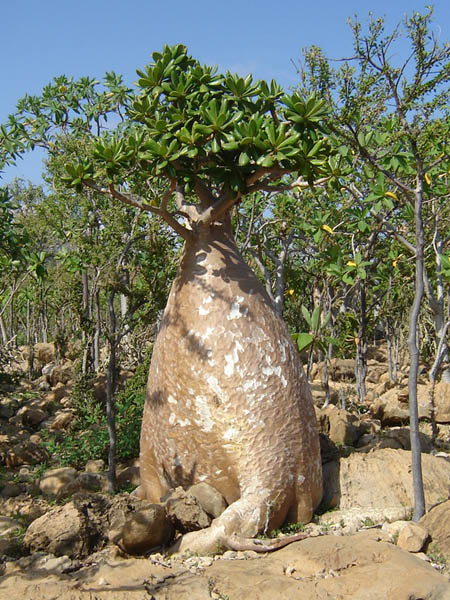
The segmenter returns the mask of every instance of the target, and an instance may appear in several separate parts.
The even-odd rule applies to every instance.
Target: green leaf
[[[310,346],[314,339],[314,336],[309,333],[299,333],[296,337],[297,347],[299,351],[300,352],[301,352]]]
[[[319,328],[320,322],[321,308],[322,307],[319,306],[315,307],[312,314],[311,323],[311,327],[313,332],[317,332]]]
[[[304,305],[303,306],[302,304],[301,309],[303,316],[310,327],[312,330],[312,321],[310,313]]]

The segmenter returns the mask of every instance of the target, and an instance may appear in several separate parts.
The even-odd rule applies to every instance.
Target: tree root
[[[254,538],[243,538],[234,533],[230,536],[225,536],[220,538],[221,545],[231,550],[240,551],[250,550],[261,553],[266,552],[271,552],[279,549],[294,542],[302,540],[309,537],[307,534],[301,533],[279,538],[268,538],[264,539]]]

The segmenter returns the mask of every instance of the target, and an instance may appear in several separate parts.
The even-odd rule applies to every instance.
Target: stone
[[[2,497],[16,497],[25,492],[25,485],[22,483],[11,482],[11,481],[3,484],[1,488],[0,495]]]
[[[383,427],[400,425],[409,423],[409,395],[407,387],[397,387],[389,390],[377,398],[370,406],[370,412],[373,417],[380,419]],[[425,402],[419,398],[419,391],[418,394],[418,406],[419,418],[430,418],[430,409],[428,400]]]
[[[438,423],[450,423],[450,384],[443,381],[435,384],[434,397],[435,421]],[[418,386],[418,403],[425,406],[426,405],[431,411],[431,384]]]
[[[16,520],[10,517],[6,516],[0,516],[0,537],[8,537],[12,535],[19,530],[20,530],[21,526]]]
[[[51,370],[48,376],[49,381],[52,387],[54,387],[59,384],[65,385],[72,379],[74,374],[74,370],[73,366],[71,362],[68,362],[62,365],[55,365]]]
[[[201,482],[189,488],[189,492],[197,501],[201,508],[213,518],[219,517],[228,505],[222,495],[214,488],[205,482]]]
[[[36,427],[45,420],[49,416],[47,412],[39,408],[35,407],[24,407],[19,413],[21,417],[22,424],[27,427]]]
[[[396,542],[401,530],[408,525],[411,521],[401,520],[396,521],[383,523],[381,530],[388,535],[391,542]]]
[[[91,537],[86,518],[80,512],[74,504],[71,502],[61,507],[56,507],[31,523],[26,532],[24,539],[24,546],[31,552],[43,551],[58,556],[66,555],[72,558],[78,558],[86,556],[91,548]]]
[[[102,459],[91,459],[86,462],[85,467],[85,472],[92,473],[100,473],[104,471],[105,469],[105,461]]]
[[[211,522],[211,518],[200,505],[194,496],[186,492],[180,486],[171,492],[164,499],[167,514],[176,529],[182,533],[203,529],[209,526]]]
[[[111,503],[106,516],[107,520],[106,536],[109,541],[114,544],[120,544],[124,525],[127,519],[135,512],[147,509],[151,505],[146,501],[138,498],[125,493],[126,494],[117,494],[111,499]]]
[[[50,458],[48,451],[42,446],[30,440],[28,441],[24,441],[14,445],[6,454],[5,461],[8,468],[24,465],[33,465],[37,463],[47,462]]]
[[[104,473],[93,473],[86,472],[78,474],[78,475],[73,485],[77,487],[78,489],[83,490],[95,492],[101,492],[108,493],[108,484],[107,475]]]
[[[400,449],[376,449],[368,453],[355,452],[337,461],[325,464],[323,468],[325,487],[323,505],[325,509],[336,507],[340,510],[322,515],[321,519],[329,523],[339,523],[342,518],[346,523],[356,516],[361,519],[370,518],[375,522],[403,519],[409,515],[413,505],[413,497],[411,467],[411,453]],[[422,463],[425,498],[428,507],[447,496],[450,477],[450,462],[445,459],[426,454],[422,454]]]
[[[127,486],[132,486],[136,487],[140,485],[140,474],[139,467],[135,465],[131,465],[119,471],[117,475],[117,485],[118,489],[123,488]]]
[[[316,415],[318,423],[319,432],[328,435],[331,441],[339,445],[354,445],[357,441],[361,434],[359,423],[359,419],[354,415],[333,405],[330,405],[325,408],[316,408]]]
[[[54,419],[50,426],[50,430],[63,430],[67,428],[74,419],[74,415],[72,411],[64,411],[57,414]]]
[[[348,537],[329,535],[306,539],[269,554],[248,560],[248,552],[242,553],[247,560],[216,560],[203,562],[204,556],[194,557],[191,570],[182,562],[171,560],[156,554],[149,560],[122,558],[105,553],[107,549],[97,553],[93,567],[80,570],[70,560],[55,564],[54,558],[47,555],[25,557],[5,565],[5,576],[0,578],[0,597],[27,600],[70,600],[93,597],[117,600],[140,600],[153,597],[168,600],[221,600],[226,599],[291,600],[295,599],[322,600],[447,600],[450,596],[450,586],[448,580],[428,563],[394,545],[369,538],[366,531]],[[56,572],[47,569],[50,563]],[[42,565],[42,570],[35,568],[37,564]],[[231,553],[236,559],[240,553]]]
[[[78,473],[73,467],[62,467],[61,468],[53,469],[46,471],[40,479],[39,487],[42,494],[48,497],[60,497],[74,492],[77,487],[77,479]]]
[[[70,385],[57,384],[54,388],[45,395],[45,399],[50,403],[55,402],[59,402],[71,394],[72,386]]]
[[[446,558],[448,564],[450,564],[450,499],[449,499],[434,506],[420,519],[419,524],[426,528],[430,534],[431,540],[428,548],[442,555]]]
[[[133,512],[125,522],[122,533],[122,543],[125,550],[131,554],[141,554],[157,547],[165,545],[172,539],[174,531],[171,521],[167,517],[166,512],[163,506],[159,504],[152,504],[146,508]]]
[[[55,345],[52,341],[52,343],[36,343],[34,346],[34,359],[36,363],[40,364],[41,368],[46,364],[54,362],[56,359],[56,352]]]
[[[397,545],[404,550],[411,552],[420,552],[424,546],[429,536],[427,529],[422,526],[414,522],[410,522],[401,529],[398,536]]]

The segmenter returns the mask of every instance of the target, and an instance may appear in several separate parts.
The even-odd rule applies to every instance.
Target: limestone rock
[[[210,525],[211,519],[194,496],[186,492],[180,486],[169,493],[169,498],[165,497],[164,500],[168,517],[172,522],[176,529],[182,533],[204,529]]]
[[[217,518],[227,508],[227,503],[221,494],[214,488],[205,482],[201,482],[189,488],[189,492],[197,501],[201,508],[213,518]]]
[[[431,538],[429,548],[436,551],[444,556],[450,565],[450,499],[435,506],[419,520],[419,524],[425,527],[429,531]]]
[[[345,445],[354,445],[361,434],[359,423],[359,419],[354,415],[333,405],[323,408],[316,408],[316,415],[320,432],[328,435],[331,441],[336,444]]]
[[[122,535],[122,543],[126,551],[132,554],[141,554],[154,548],[166,544],[172,539],[174,530],[171,522],[168,518],[165,510],[163,506],[158,504],[153,504],[148,507],[132,513],[126,521],[123,528]]]
[[[5,459],[8,468],[24,465],[32,465],[38,463],[49,461],[49,453],[44,447],[29,440],[27,441],[20,442],[8,450]]]
[[[91,541],[86,520],[72,502],[60,507],[56,507],[36,520],[29,526],[25,535],[24,542],[25,547],[31,552],[44,551],[59,556],[66,555],[72,558],[79,558],[87,555],[91,547]]]
[[[325,487],[323,506],[330,507],[336,506],[340,510],[321,516],[324,521],[339,523],[342,518],[345,522],[355,516],[362,518],[368,517],[376,522],[401,519],[408,515],[413,506],[413,497],[411,467],[411,453],[403,450],[385,449],[377,449],[367,453],[355,452],[339,461],[325,464],[323,468]],[[427,506],[432,505],[448,495],[448,487],[450,479],[450,463],[446,459],[424,454],[422,460],[424,487]]]
[[[168,600],[254,599],[263,600],[289,600],[305,598],[309,600],[446,600],[450,595],[450,587],[448,579],[431,567],[428,563],[394,545],[373,540],[365,532],[346,537],[329,535],[306,539],[264,556],[254,557],[245,552],[242,560],[191,561],[185,564],[155,555],[155,562],[148,560],[124,559],[101,553],[96,554],[95,569],[70,570],[70,560],[60,565],[50,558],[42,556],[35,560],[30,557],[6,564],[5,577],[0,578],[0,597],[27,600],[74,600],[88,600],[93,594],[100,599],[129,600],[141,600],[145,597],[164,598]],[[43,564],[43,570],[36,569],[35,563]],[[54,567],[54,571],[48,570],[48,562]]]
[[[65,430],[70,424],[74,420],[74,416],[73,412],[69,410],[70,411],[63,411],[58,413],[55,417],[53,421],[50,426],[50,430]]]
[[[402,529],[408,525],[411,521],[401,520],[396,521],[383,523],[381,530],[388,535],[391,542],[396,542],[397,539]]]
[[[56,357],[56,352],[55,345],[52,341],[52,343],[36,343],[34,347],[35,359],[38,363],[42,366],[55,361]]]
[[[112,543],[117,544],[121,542],[123,528],[126,521],[133,512],[144,510],[150,506],[149,502],[128,494],[117,494],[112,499],[106,516],[107,520],[106,535],[107,539]]]
[[[56,496],[60,497],[74,492],[77,487],[77,472],[74,468],[68,467],[61,467],[63,468],[52,469],[45,472],[40,480],[39,486],[42,494],[49,497]]]
[[[139,467],[135,465],[131,465],[119,471],[117,475],[117,486],[119,489],[129,485],[138,487],[140,483],[140,474]]]
[[[103,459],[91,459],[86,462],[85,467],[85,472],[92,473],[100,473],[104,471],[105,469],[105,463]]]
[[[442,381],[435,385],[434,396],[435,417],[436,423],[450,423],[450,384]],[[418,386],[418,404],[427,405],[431,408],[430,400],[431,402],[431,384]]]
[[[54,388],[45,395],[45,399],[50,402],[59,402],[63,399],[70,395],[73,386],[69,385],[57,384]]]
[[[376,399],[370,408],[370,412],[375,418],[380,419],[383,426],[393,426],[405,424],[409,422],[409,396],[407,387],[397,387],[389,390]],[[418,398],[418,404],[419,418],[430,418],[430,409],[428,399],[426,402]]]
[[[424,546],[429,536],[427,529],[417,523],[409,522],[406,526],[401,529],[398,536],[397,545],[401,548],[410,552],[420,552]]]
[[[21,525],[14,519],[10,517],[6,516],[0,516],[0,537],[9,537],[20,529]]]
[[[40,408],[34,407],[25,407],[18,413],[21,417],[22,424],[27,427],[35,427],[41,423],[49,417],[48,413]]]

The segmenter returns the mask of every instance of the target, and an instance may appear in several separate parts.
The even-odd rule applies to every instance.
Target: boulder
[[[51,430],[65,430],[70,424],[74,418],[74,413],[70,410],[66,410],[58,413],[51,424],[50,427]]]
[[[398,536],[397,545],[404,550],[415,553],[420,552],[424,546],[429,536],[428,530],[421,525],[410,521],[406,526],[401,529]]]
[[[419,524],[425,527],[428,531],[432,540],[429,545],[429,549],[438,553],[445,557],[449,565],[450,563],[450,499],[436,505],[420,519]]]
[[[52,341],[52,343],[36,343],[34,347],[34,351],[35,355],[34,357],[34,361],[40,364],[41,368],[46,364],[54,362],[56,359],[56,352],[55,345]]]
[[[8,468],[24,465],[31,465],[48,461],[50,456],[47,450],[42,446],[29,440],[21,442],[15,445],[7,451],[5,459]]]
[[[316,416],[318,423],[319,432],[328,435],[331,441],[339,445],[354,445],[361,434],[359,418],[348,412],[333,405],[330,405],[321,409],[316,407]]]
[[[90,551],[93,545],[92,540],[93,534],[88,525],[85,515],[81,514],[72,501],[64,506],[54,508],[33,522],[27,529],[24,540],[24,546],[31,552],[43,551],[58,556],[66,555],[72,558],[80,558],[86,556]]]
[[[39,487],[42,494],[48,497],[59,497],[66,496],[74,492],[78,488],[77,481],[78,473],[73,467],[63,467],[62,468],[52,469],[45,472],[40,480]]]
[[[370,412],[373,417],[380,420],[383,427],[399,425],[409,422],[408,392],[407,388],[403,389],[393,388],[383,394],[375,400],[370,407]]]
[[[125,523],[132,513],[147,509],[150,505],[148,502],[137,497],[126,493],[124,494],[117,494],[112,499],[106,516],[107,520],[106,535],[107,539],[112,543],[117,544],[121,543],[123,528]]]
[[[434,396],[435,421],[438,423],[450,423],[450,384],[442,381],[435,385]],[[418,386],[418,403],[422,405],[427,406],[431,409],[431,384]]]
[[[18,412],[20,415],[22,424],[26,427],[36,427],[46,419],[49,417],[48,413],[40,408],[31,406],[25,407]]]
[[[276,552],[256,557],[249,552],[229,553],[229,560],[213,560],[209,557],[192,557],[183,563],[157,554],[153,560],[131,559],[124,560],[105,551],[96,555],[95,567],[77,570],[68,559],[61,565],[52,557],[41,555],[28,557],[6,564],[4,577],[0,578],[0,596],[6,598],[18,598],[22,600],[85,599],[92,597],[119,600],[140,600],[144,598],[164,598],[168,600],[254,599],[263,600],[291,600],[296,599],[327,600],[444,600],[450,597],[449,581],[426,562],[392,544],[377,540],[371,530],[344,537],[329,535],[306,539],[288,546]]]
[[[163,499],[166,509],[167,514],[176,529],[182,533],[203,529],[209,526],[211,522],[211,518],[201,506],[195,497],[189,493],[184,491],[182,487],[179,487],[174,490],[171,490]]]
[[[118,489],[128,486],[136,487],[140,485],[140,473],[138,465],[131,465],[119,471],[117,475],[117,485]]]
[[[105,469],[105,461],[102,459],[91,459],[86,462],[85,467],[85,472],[92,473],[100,473],[104,471]]]
[[[204,511],[213,518],[217,518],[227,508],[227,503],[221,494],[214,488],[205,482],[201,482],[189,488],[189,494],[193,496]]]
[[[367,517],[376,522],[403,519],[410,515],[413,505],[413,496],[411,466],[411,453],[400,449],[376,449],[368,453],[355,452],[340,460],[327,463],[323,466],[325,488],[324,492],[323,507],[328,508],[338,507],[338,511],[325,514],[321,518],[326,522],[338,523],[343,519],[346,524],[354,520],[362,521]],[[445,459],[425,454],[422,457],[423,480],[427,506],[431,506],[448,495],[448,489],[450,478],[450,462]]]
[[[168,518],[165,510],[163,506],[159,504],[153,504],[148,507],[132,513],[126,521],[123,528],[122,535],[122,543],[125,550],[131,554],[141,554],[155,548],[166,544],[172,539],[174,531],[172,523]]]

